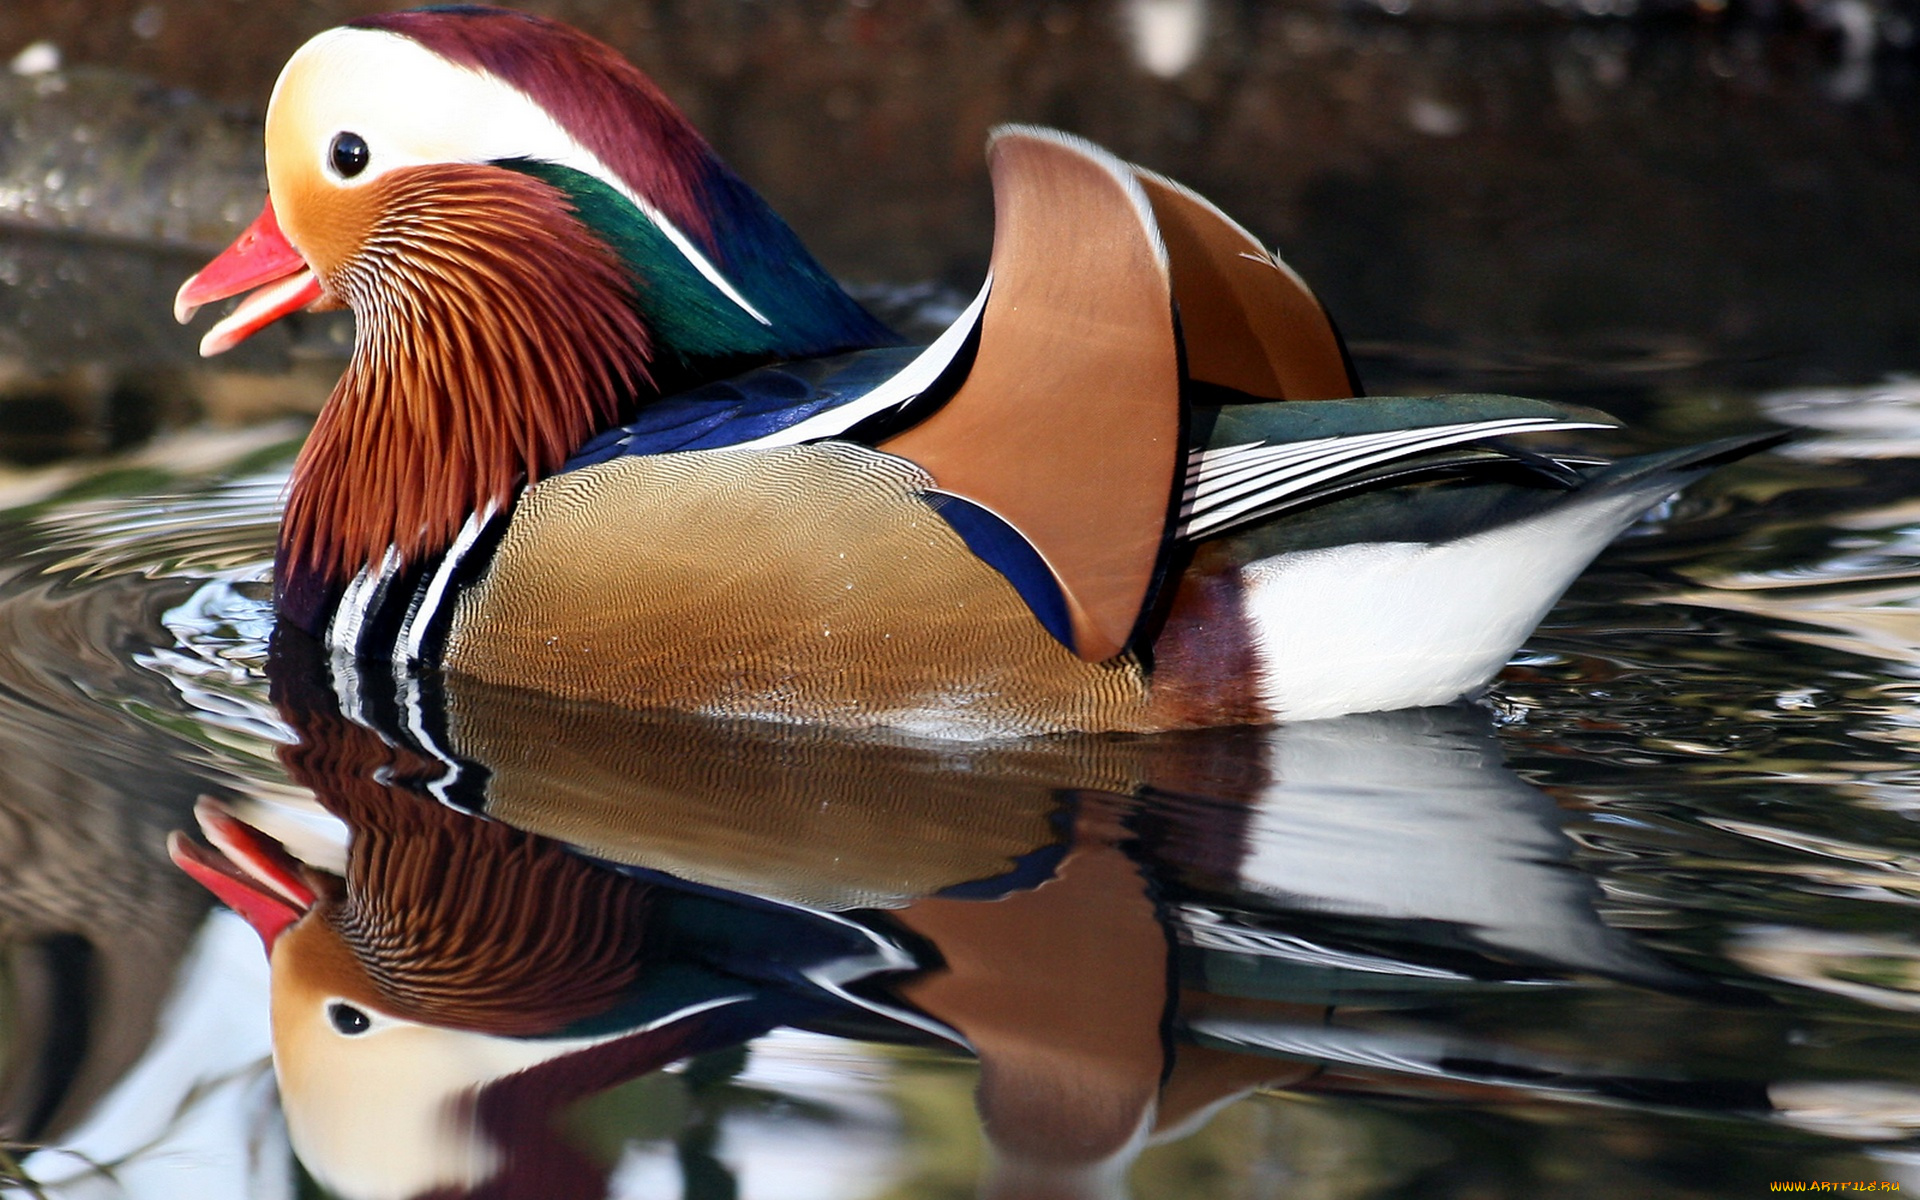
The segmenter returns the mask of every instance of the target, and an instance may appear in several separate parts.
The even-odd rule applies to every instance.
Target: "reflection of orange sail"
[[[944,968],[902,985],[900,993],[964,1035],[981,1063],[977,1104],[995,1158],[986,1195],[1008,1197],[1108,1195],[1142,1148],[1257,1086],[1283,1086],[1315,1071],[1314,1067],[1177,1043],[1170,1036],[1179,996],[1168,988],[1175,937],[1149,895],[1148,877],[1123,847],[1134,838],[1123,822],[1130,807],[1113,796],[1081,794],[1069,851],[1051,877],[1036,888],[989,903],[937,898],[919,900],[897,913],[899,920],[940,948]],[[1278,1005],[1265,1010],[1297,1019],[1321,1019],[1321,1006]]]
[[[979,1105],[984,1126],[1003,1168],[1018,1175],[1092,1167],[1137,1143],[1151,1123],[1167,1053],[1161,1032],[1167,1009],[1168,935],[1148,902],[1139,869],[1115,844],[1122,835],[1109,800],[1086,797],[1074,829],[1074,847],[1049,880],[1034,889],[990,903],[935,899],[920,900],[898,913],[900,921],[939,947],[945,968],[902,986],[902,995],[961,1032],[980,1059]]]

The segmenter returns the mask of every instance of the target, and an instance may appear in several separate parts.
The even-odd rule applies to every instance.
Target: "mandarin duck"
[[[255,288],[201,342],[212,355],[299,308],[352,308],[357,328],[351,359],[294,466],[276,559],[277,609],[351,662],[432,669],[613,704],[968,737],[1205,727],[1445,703],[1484,687],[1587,563],[1629,523],[1696,476],[1763,443],[1741,439],[1615,462],[1537,442],[1613,422],[1563,404],[1489,395],[1362,399],[1339,336],[1306,284],[1254,237],[1194,192],[1065,133],[1014,125],[994,132],[988,151],[996,223],[987,282],[961,316],[927,347],[906,347],[844,292],[639,70],[577,30],[527,14],[463,7],[373,16],[317,36],[293,55],[274,88],[265,125],[269,202],[252,227],[180,289],[176,315]]]

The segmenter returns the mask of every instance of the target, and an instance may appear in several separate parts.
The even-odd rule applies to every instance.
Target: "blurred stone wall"
[[[1735,382],[1865,378],[1920,366],[1920,102],[1915,101],[1912,9],[1888,0],[1394,0],[1243,0],[1124,0],[1091,4],[895,3],[890,0],[575,0],[526,6],[565,17],[616,44],[652,73],[747,179],[762,189],[838,274],[868,284],[936,280],[969,292],[986,262],[992,222],[980,151],[987,129],[1003,120],[1057,124],[1192,184],[1281,250],[1321,292],[1374,378],[1546,387],[1561,369],[1626,378],[1688,370]],[[0,11],[0,57],[46,42],[68,69],[96,64],[192,91],[206,102],[148,89],[141,100],[68,102],[62,112],[108,113],[89,136],[137,154],[145,177],[186,198],[149,222],[153,240],[208,248],[249,209],[259,182],[254,120],[281,62],[309,34],[374,6],[339,0],[110,0],[86,5],[13,0]],[[28,152],[21,141],[0,149],[0,217],[21,220],[59,162],[8,172]],[[100,186],[92,203],[38,197],[50,219],[127,237],[129,224]],[[70,192],[89,171],[127,171],[101,156],[59,178]]]

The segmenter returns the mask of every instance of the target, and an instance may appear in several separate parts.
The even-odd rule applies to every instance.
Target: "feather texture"
[[[425,766],[409,751],[394,748],[359,725],[330,714],[299,713],[302,740],[282,753],[293,779],[316,790],[330,810],[354,828],[344,880],[330,883],[314,913],[340,940],[384,1009],[393,1016],[447,1027],[520,1037],[555,1034],[618,1007],[638,980],[648,925],[648,890],[636,881],[593,867],[553,842],[408,796],[395,796],[386,779],[417,777]],[[465,893],[473,885],[487,889],[483,901]]]

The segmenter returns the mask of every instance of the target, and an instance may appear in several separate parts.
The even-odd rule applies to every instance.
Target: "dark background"
[[[942,303],[972,292],[992,237],[981,150],[987,129],[1006,120],[1059,125],[1192,185],[1280,249],[1319,291],[1352,343],[1371,389],[1468,388],[1551,393],[1862,382],[1920,367],[1920,129],[1913,7],[1867,0],[1686,4],[1629,0],[1426,0],[1065,4],[577,0],[524,6],[563,17],[612,42],[653,74],[738,170],[767,194],[827,263],[896,319],[938,321]],[[95,418],[113,387],[135,392],[115,445],[175,416],[226,410],[195,370],[194,334],[173,329],[165,311],[171,287],[258,209],[258,118],[281,62],[311,33],[378,6],[335,0],[11,1],[0,9],[0,59],[42,40],[59,48],[58,76],[0,76],[0,221],[15,232],[1,244],[0,395],[79,389]],[[1139,33],[1148,9],[1193,38],[1152,51]],[[235,362],[261,371],[283,367],[286,342],[267,339]],[[344,332],[294,328],[319,359],[339,352]],[[324,389],[310,380],[285,392],[307,408]],[[108,376],[75,385],[72,369],[103,362]],[[67,233],[57,246],[29,240],[45,229]],[[97,432],[49,446],[97,447]]]

